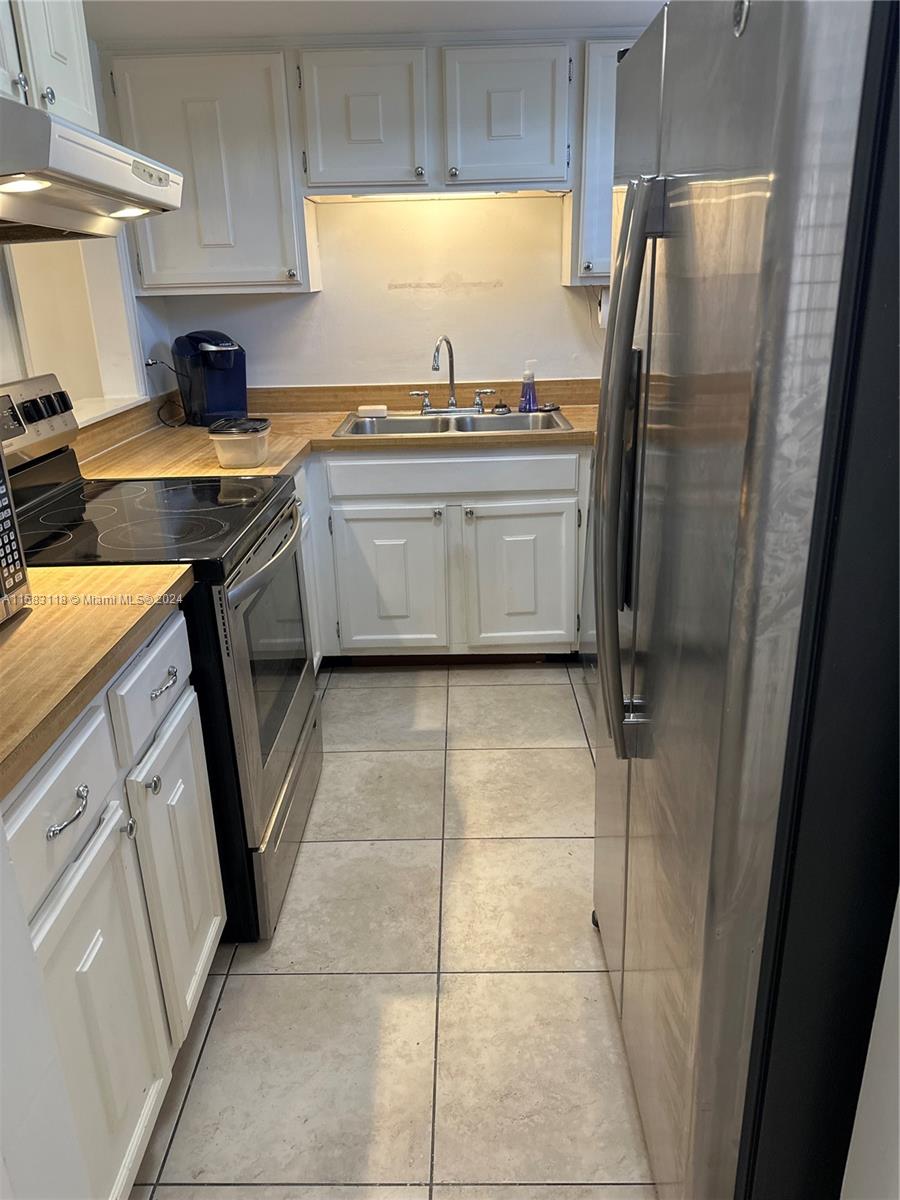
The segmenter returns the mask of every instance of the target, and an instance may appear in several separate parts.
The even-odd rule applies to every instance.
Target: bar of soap
[[[361,417],[387,417],[388,409],[386,404],[364,404],[357,407],[357,415]]]

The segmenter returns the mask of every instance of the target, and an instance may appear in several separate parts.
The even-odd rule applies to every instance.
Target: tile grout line
[[[162,1177],[190,1092],[214,1023],[219,1010],[219,1006],[237,951],[237,942],[233,947],[225,972],[221,977],[222,981],[217,993],[212,1015],[204,1035],[181,1103],[158,1170],[156,1179],[151,1190],[150,1200],[154,1198],[157,1188],[161,1185]]]
[[[442,925],[444,869],[446,842],[447,768],[448,764],[449,729],[449,706],[450,694],[448,673],[448,682],[445,705],[444,752],[440,865],[440,876],[438,901],[437,953],[435,987],[435,1015],[432,1102],[431,1134],[429,1167],[428,1198],[432,1200],[434,1188],[434,1170],[436,1135],[438,1069],[439,1031],[441,978]]]

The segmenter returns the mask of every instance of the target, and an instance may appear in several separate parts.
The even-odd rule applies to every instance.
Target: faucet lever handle
[[[483,411],[484,407],[483,398],[486,396],[491,396],[496,394],[496,388],[483,388],[481,389],[476,389],[474,394],[475,398],[475,408],[480,411]]]
[[[412,390],[408,393],[411,398],[422,399],[421,412],[426,412],[431,408],[430,399],[430,394],[428,390]]]

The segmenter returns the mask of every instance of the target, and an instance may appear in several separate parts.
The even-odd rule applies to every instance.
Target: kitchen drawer
[[[120,763],[127,767],[135,762],[160,723],[173,708],[189,679],[191,664],[186,625],[183,615],[175,614],[107,692]]]
[[[326,464],[329,492],[332,498],[392,497],[407,496],[471,497],[478,495],[577,491],[579,456],[574,453],[555,454],[521,454],[475,457],[471,454],[433,458],[409,455],[362,460],[357,456],[351,459],[330,459]]]
[[[95,826],[117,777],[117,765],[109,720],[104,708],[97,706],[85,713],[7,815],[4,822],[11,857],[23,905],[29,918]],[[51,838],[47,832],[71,820],[69,824]]]

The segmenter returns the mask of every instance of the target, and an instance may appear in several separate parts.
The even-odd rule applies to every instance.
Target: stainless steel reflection
[[[261,845],[292,762],[316,689],[305,625],[302,596],[302,564],[299,542],[300,517],[293,500],[280,513],[226,583],[213,591],[220,620],[219,639],[226,671],[228,698],[236,744],[238,769],[249,848],[256,849]]]
[[[659,83],[650,39],[666,45],[658,170],[666,179],[665,234],[652,248],[642,301],[652,320],[652,362],[643,383],[638,449],[633,654],[621,644],[623,709],[647,712],[628,765],[625,806],[608,762],[598,758],[598,831],[609,828],[613,841],[598,846],[595,896],[604,944],[617,951],[624,927],[622,1024],[660,1200],[718,1200],[733,1193],[756,990],[805,575],[870,9],[869,5],[795,3],[756,5],[742,35],[734,38],[732,4],[683,2],[662,14],[620,67],[618,105],[626,85],[645,95],[628,119],[646,144],[616,152],[616,161],[646,173],[653,101],[645,97]],[[624,914],[615,909],[619,844],[627,845]],[[608,553],[604,603],[613,603]]]

